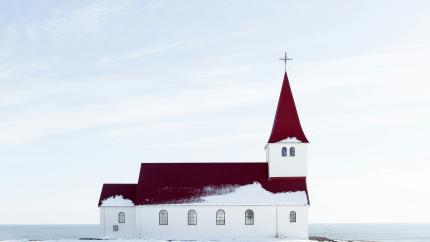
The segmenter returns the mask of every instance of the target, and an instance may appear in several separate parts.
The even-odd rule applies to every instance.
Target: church
[[[103,185],[98,205],[100,210],[100,227],[105,238],[132,238],[178,240],[214,240],[228,238],[269,238],[308,239],[308,209],[310,205],[306,179],[307,173],[307,151],[308,141],[302,129],[286,71],[285,73],[270,137],[265,145],[266,161],[257,162],[205,163],[141,163],[138,181],[134,184],[112,184],[108,183]]]

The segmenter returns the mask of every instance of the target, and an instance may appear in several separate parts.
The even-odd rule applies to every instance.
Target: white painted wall
[[[101,223],[101,228],[105,238],[141,238],[154,239],[177,240],[213,239],[228,238],[260,238],[281,237],[299,239],[308,237],[308,205],[299,205],[295,206],[287,205],[252,205],[248,206],[242,205],[230,205],[226,206],[210,205],[179,205],[145,205],[133,207],[100,207]],[[194,209],[197,213],[197,225],[188,225],[187,214],[190,209]],[[216,211],[222,208],[225,212],[225,225],[216,225]],[[245,211],[251,208],[254,212],[254,225],[245,225]],[[168,225],[159,225],[159,211],[164,209],[168,212]],[[118,223],[118,212],[125,212],[126,216],[126,223],[122,224]],[[289,217],[290,211],[296,211],[297,219],[297,223],[289,223]],[[113,225],[119,225],[119,231],[114,233],[113,229]]]
[[[269,177],[305,177],[307,174],[307,143],[283,142],[281,141],[277,143],[271,143],[267,144],[266,149],[266,155],[267,161],[269,165]],[[288,150],[288,156],[283,158],[282,153],[282,147],[286,147]],[[291,157],[289,153],[289,147],[295,147],[295,156]]]
[[[277,211],[278,215],[278,237],[287,237],[303,239],[308,239],[308,206],[280,206]],[[296,212],[296,223],[290,223],[289,218],[291,210]]]
[[[140,226],[138,229],[138,235],[142,238],[161,239],[180,240],[235,238],[277,237],[277,233],[284,237],[295,238],[307,238],[308,234],[307,209],[307,205],[299,206],[283,206],[257,205],[252,206],[234,205],[225,206],[205,205],[147,205],[143,206],[137,206],[137,213],[140,218]],[[219,209],[224,209],[226,217],[226,225],[216,225],[216,211]],[[163,209],[168,210],[169,220],[169,225],[159,225],[159,211]],[[197,225],[188,225],[187,220],[187,214],[190,209],[194,209],[197,213]],[[245,225],[245,211],[251,208],[254,212],[254,225]],[[293,209],[297,212],[297,223],[289,223],[289,211]],[[298,229],[302,231],[294,231]]]
[[[101,228],[105,238],[137,238],[136,227],[137,229],[136,222],[136,207],[117,207],[102,206],[100,209]],[[119,223],[118,219],[118,215],[121,211],[125,213],[125,223]],[[119,230],[116,232],[113,231],[113,225],[119,225]]]

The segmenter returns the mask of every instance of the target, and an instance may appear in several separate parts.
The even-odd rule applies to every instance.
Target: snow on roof
[[[102,206],[110,206],[121,207],[134,206],[134,202],[129,199],[124,198],[122,195],[114,195],[116,196],[112,196],[102,201],[101,207]]]
[[[308,204],[306,192],[303,191],[291,192],[271,193],[263,188],[260,183],[256,182],[255,183],[243,186],[233,186],[225,187],[221,189],[216,189],[213,195],[204,196],[199,199],[200,200],[199,204],[212,204],[233,205],[231,204],[240,205],[266,205],[270,204],[293,205],[304,205]],[[209,187],[208,189],[213,189]]]
[[[248,185],[258,182],[267,191],[271,193],[277,193],[303,191],[307,194],[306,177],[282,178],[277,178],[273,179],[268,177],[268,162],[253,163],[142,163],[134,203],[139,205],[150,204],[180,204],[201,201],[201,198],[216,194],[223,189]]]
[[[278,204],[281,202],[290,201],[294,203],[309,204],[306,181],[306,177],[290,177],[268,178],[268,162],[252,163],[142,163],[141,166],[138,184],[104,184],[102,190],[99,201],[99,206],[101,206],[103,201],[108,198],[117,195],[121,195],[126,199],[131,200],[135,205],[158,204],[185,204],[202,202],[205,197],[209,201],[216,199],[230,199],[236,193],[247,193],[243,195],[249,197],[252,192],[264,196],[268,204]],[[296,199],[295,195],[301,197],[304,193],[306,196],[306,202],[302,203],[300,199]],[[214,196],[227,193],[234,193],[224,197]],[[247,204],[252,203],[252,199],[247,201]],[[261,189],[254,184],[257,182]],[[270,196],[272,194],[277,196]]]
[[[136,189],[136,184],[103,184],[102,190],[100,196],[98,206],[101,206],[103,201],[111,197],[116,197],[114,196],[121,195],[124,199],[128,199],[134,202],[135,195]]]
[[[303,143],[295,137],[289,137],[285,139],[280,141],[280,142],[293,143]]]

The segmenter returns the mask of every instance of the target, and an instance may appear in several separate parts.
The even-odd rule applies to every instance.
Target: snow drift
[[[127,199],[126,199],[121,195],[117,195],[108,198],[102,201],[101,207],[102,206],[134,206],[134,204],[131,200]]]
[[[210,195],[201,197],[196,201],[192,203],[199,204],[209,204],[228,205],[232,204],[237,205],[298,205],[304,205],[308,203],[307,198],[306,192],[302,191],[293,192],[273,193],[266,190],[262,187],[260,183],[255,182],[255,183],[247,185],[241,186],[228,186],[221,188],[215,188],[209,187],[205,188]]]

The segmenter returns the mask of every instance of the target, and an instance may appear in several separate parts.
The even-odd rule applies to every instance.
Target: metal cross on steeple
[[[286,73],[286,65],[287,61],[293,60],[292,59],[287,57],[287,52],[284,53],[284,58],[282,58],[278,59],[284,61],[284,69]]]

